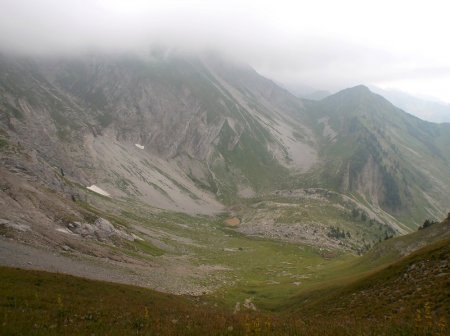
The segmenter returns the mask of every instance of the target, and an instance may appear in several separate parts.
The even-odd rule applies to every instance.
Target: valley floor
[[[445,336],[449,332],[447,319],[450,307],[448,300],[448,266],[450,259],[450,241],[447,240],[422,250],[390,267],[347,285],[336,291],[332,286],[295,299],[292,306],[273,312],[247,310],[234,313],[222,307],[209,297],[175,296],[137,287],[83,279],[60,274],[0,267],[0,334],[5,335],[207,335],[432,335]],[[418,279],[417,274],[428,279],[422,288],[411,288],[408,280],[403,287],[400,283],[402,279]],[[403,300],[402,309],[394,311],[398,304],[399,299]],[[379,291],[383,288],[389,289],[389,293]]]

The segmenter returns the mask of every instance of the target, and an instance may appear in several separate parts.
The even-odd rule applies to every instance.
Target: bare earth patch
[[[240,223],[240,219],[236,217],[231,217],[233,218],[230,218],[224,221],[225,224],[231,226],[238,226]]]

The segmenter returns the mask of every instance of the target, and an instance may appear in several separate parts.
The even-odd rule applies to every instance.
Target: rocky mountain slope
[[[274,236],[274,223],[283,223],[279,238],[301,242],[311,224],[330,245],[361,247],[386,235],[408,232],[422,223],[425,218],[441,218],[448,206],[450,178],[449,168],[450,126],[424,122],[405,113],[364,87],[348,89],[317,102],[299,99],[248,67],[212,55],[200,57],[155,52],[149,56],[121,55],[94,55],[69,58],[42,58],[0,56],[0,153],[4,178],[1,207],[4,219],[22,225],[29,225],[30,218],[43,218],[39,221],[52,223],[55,203],[63,213],[83,215],[73,203],[48,202],[44,206],[40,200],[54,198],[49,190],[64,195],[67,200],[88,202],[93,196],[85,187],[130,206],[137,202],[158,209],[210,215],[228,211],[242,217],[242,232],[255,234],[254,225],[262,215],[278,215],[260,234]],[[344,242],[332,241],[336,228],[344,232],[365,231],[367,235]],[[317,211],[307,212],[310,201],[319,206],[320,190],[335,196],[326,197],[330,207],[324,208],[319,217]],[[37,188],[42,195],[34,197],[26,195],[29,188]],[[251,209],[259,202],[262,214],[255,217]],[[270,207],[261,206],[263,200],[273,202]],[[296,209],[285,204],[294,202]]]
[[[444,214],[441,210],[448,206],[449,158],[450,125],[425,122],[398,109],[382,97],[373,93],[363,86],[344,90],[317,103],[310,103],[308,109],[314,120],[318,120],[315,130],[320,143],[320,153],[322,168],[317,169],[313,175],[313,184],[350,194],[370,205],[374,210],[381,209],[386,211],[408,226],[413,227],[419,224],[420,218],[441,218]],[[397,230],[408,229],[399,223]]]
[[[302,109],[302,103],[249,68],[225,63],[215,58],[197,59],[157,56],[149,60],[123,56],[117,57],[96,56],[72,60],[48,60],[38,61],[1,59],[2,83],[1,87],[2,125],[14,145],[18,143],[35,152],[51,165],[62,168],[66,176],[86,185],[96,184],[114,196],[135,197],[158,207],[194,213],[214,213],[222,208],[215,198],[225,202],[233,201],[238,194],[246,195],[272,187],[291,169],[307,171],[316,161],[315,149],[306,141],[310,138],[308,131],[293,114]],[[293,140],[291,134],[295,132],[304,136],[304,141]]]

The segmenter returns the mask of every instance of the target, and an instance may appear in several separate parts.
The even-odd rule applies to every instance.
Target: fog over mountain
[[[215,1],[112,1],[96,0],[92,1],[18,0],[0,0],[0,47],[2,51],[43,54],[68,54],[90,52],[94,50],[147,53],[150,46],[157,45],[192,52],[214,50],[252,66],[264,75],[289,85],[301,83],[322,90],[336,92],[344,88],[362,84],[371,84],[399,89],[406,92],[434,96],[450,103],[450,49],[445,42],[450,24],[445,16],[446,2],[434,0],[427,4],[407,1],[367,3],[351,0],[336,2],[323,0],[314,2],[268,1],[227,2]]]

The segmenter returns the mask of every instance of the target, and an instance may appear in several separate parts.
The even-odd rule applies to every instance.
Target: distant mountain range
[[[372,92],[379,94],[396,106],[411,114],[420,118],[423,120],[432,122],[441,123],[445,122],[450,123],[450,104],[449,104],[435,100],[418,97],[399,90],[388,89],[384,89],[371,85],[369,87]],[[302,85],[282,85],[299,98],[311,100],[320,100],[332,94],[331,92],[324,90],[318,90]]]
[[[442,103],[444,102],[435,101],[418,97],[412,95],[398,90],[386,90],[373,86],[369,87],[372,91],[381,95],[398,107],[424,120],[440,123],[446,122],[450,124],[450,104]]]

